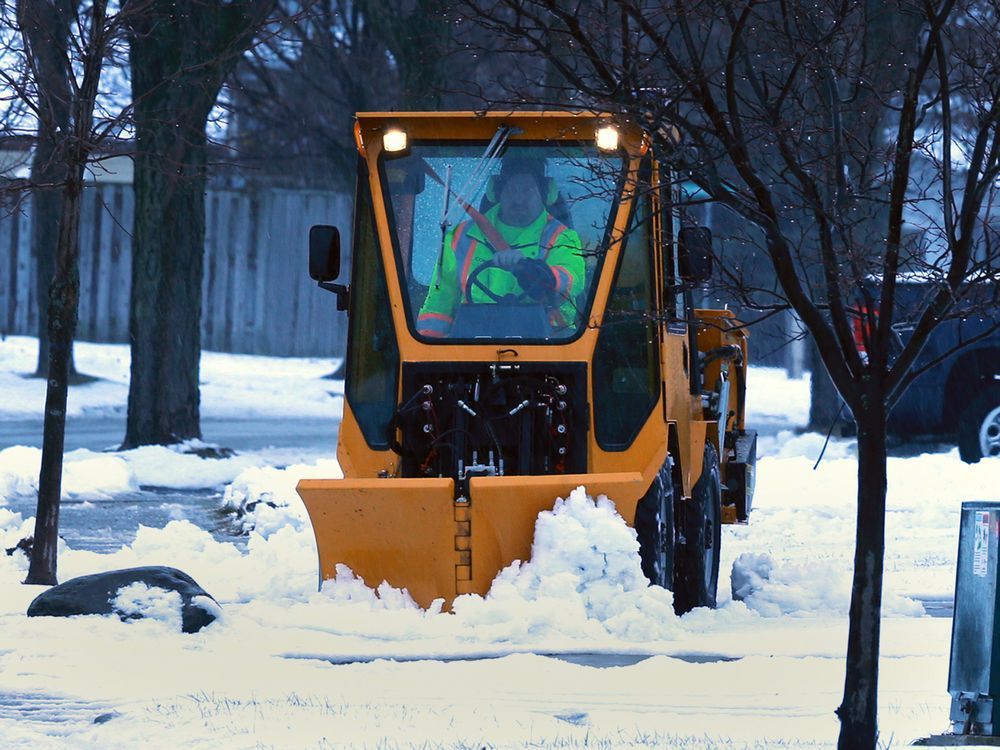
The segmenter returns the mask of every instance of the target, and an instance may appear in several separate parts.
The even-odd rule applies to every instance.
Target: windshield
[[[381,154],[381,170],[410,326],[417,336],[426,340],[568,340],[577,336],[586,324],[596,282],[607,245],[609,218],[616,202],[624,169],[624,154],[599,152],[592,143],[503,141],[488,142],[412,142],[404,156]]]

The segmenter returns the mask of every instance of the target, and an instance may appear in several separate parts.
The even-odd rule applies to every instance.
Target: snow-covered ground
[[[224,354],[203,351],[200,368],[201,412],[203,418],[243,419],[265,417],[278,419],[313,418],[319,413],[339,413],[342,409],[342,382],[321,379],[335,368],[337,362],[329,359],[290,358]],[[124,414],[127,406],[130,360],[129,345],[77,342],[73,349],[78,371],[100,378],[96,383],[71,388],[67,410],[68,417]],[[45,380],[27,377],[34,372],[37,355],[37,338],[11,336],[0,340],[0,421],[40,417],[44,402]]]
[[[776,427],[762,443],[752,523],[724,529],[720,609],[673,616],[669,592],[647,586],[641,577],[634,537],[608,502],[577,492],[539,519],[532,559],[501,572],[489,597],[460,597],[452,612],[420,611],[404,593],[383,587],[378,597],[347,571],[317,592],[313,534],[293,487],[300,476],[336,476],[333,458],[281,467],[240,456],[220,462],[159,448],[119,454],[79,454],[67,464],[67,492],[105,500],[137,484],[224,485],[227,505],[253,509],[242,519],[251,536],[245,553],[185,521],[140,530],[134,542],[111,555],[62,548],[60,578],[143,564],[173,564],[189,573],[222,603],[223,617],[196,635],[176,633],[176,613],[167,599],[142,604],[161,618],[124,622],[108,617],[26,619],[24,609],[41,588],[23,586],[25,556],[0,554],[0,747],[369,747],[373,748],[590,747],[774,748],[835,746],[843,670],[853,537],[856,465],[850,440],[834,440],[814,472],[823,437],[790,431],[806,419],[808,382],[787,380],[779,370],[755,369],[749,379],[751,417]],[[950,619],[927,616],[921,601],[951,598],[960,502],[971,499],[1000,499],[1000,460],[965,466],[954,452],[890,459],[880,716],[884,744],[900,745],[947,728]],[[296,404],[327,402],[330,380],[319,387],[293,379],[325,374],[328,363],[315,363],[210,355],[218,364],[216,403],[235,403],[255,387]],[[0,451],[0,497],[33,491],[37,457],[23,447]],[[0,506],[0,550],[31,532],[31,521]],[[41,405],[37,397],[0,390],[0,413]],[[735,568],[746,600],[732,601],[729,573]],[[94,346],[92,361],[113,360],[118,349]],[[0,383],[17,376],[0,363]],[[251,385],[262,370],[271,379],[267,385]],[[121,408],[111,397],[100,408]]]

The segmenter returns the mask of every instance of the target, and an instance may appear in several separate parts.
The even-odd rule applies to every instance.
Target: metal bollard
[[[1000,736],[1000,624],[997,578],[998,574],[998,533],[1000,529],[1000,502],[977,501],[962,504],[948,688],[952,698],[950,718],[954,734],[989,736]]]

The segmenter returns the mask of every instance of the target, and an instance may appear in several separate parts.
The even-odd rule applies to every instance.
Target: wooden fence
[[[350,196],[320,191],[276,189],[212,189],[206,196],[206,234],[202,321],[202,347],[209,350],[287,356],[332,356],[342,354],[346,338],[346,319],[335,311],[334,297],[318,289],[307,274],[307,236],[312,223],[333,223],[341,229],[344,245],[348,248],[352,213]],[[79,339],[100,342],[128,342],[133,196],[131,185],[101,184],[85,189],[81,230]],[[0,213],[0,333],[37,335],[37,294],[31,234],[30,200],[17,211]]]

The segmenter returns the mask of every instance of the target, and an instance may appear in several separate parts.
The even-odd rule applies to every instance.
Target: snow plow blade
[[[448,605],[460,593],[486,594],[497,573],[515,560],[529,560],[538,512],[552,508],[557,497],[565,497],[578,486],[585,485],[592,496],[605,494],[614,500],[619,512],[631,525],[637,504],[646,489],[640,473],[543,476],[477,477],[470,480],[470,501],[456,501],[452,479],[369,479],[301,480],[297,488],[312,521],[319,554],[321,581],[336,576],[336,564],[345,564],[371,588],[385,581],[395,588],[406,588],[419,606],[428,607],[435,598],[443,598]]]
[[[455,597],[456,569],[459,559],[456,549],[456,505],[454,501],[454,480],[410,478],[406,479],[374,479],[300,480],[297,490],[309,513],[318,549],[321,581],[336,577],[336,564],[345,564],[370,587],[378,587],[384,581],[397,588],[407,588],[411,596],[423,607],[428,607],[435,598],[442,597],[449,601]]]
[[[515,560],[530,560],[536,519],[542,510],[552,510],[557,497],[566,498],[577,487],[584,485],[591,496],[605,495],[614,500],[619,513],[630,525],[634,522],[636,504],[646,490],[641,474],[628,472],[584,475],[478,477],[470,480],[470,505],[472,534],[471,547],[472,574],[467,586],[459,588],[459,593],[486,593],[498,572]]]

